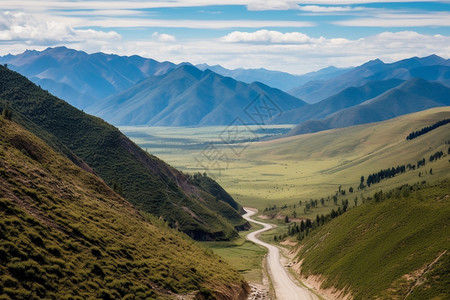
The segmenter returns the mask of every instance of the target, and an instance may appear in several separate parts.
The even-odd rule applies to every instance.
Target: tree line
[[[316,215],[315,220],[307,219],[299,222],[295,222],[291,224],[289,224],[287,233],[283,235],[274,235],[274,241],[280,241],[289,236],[297,236],[297,240],[300,241],[309,235],[311,231],[327,223],[333,219],[341,215],[347,211],[349,206],[349,202],[347,198],[346,200],[342,200],[342,205],[337,208],[337,210],[332,209],[330,213],[326,214]]]
[[[381,180],[391,178],[395,176],[397,174],[403,173],[407,170],[405,165],[401,165],[401,166],[392,167],[392,168],[383,169],[376,173],[374,173],[368,176],[366,182],[367,186],[370,187],[371,185],[375,183],[379,183]]]
[[[428,133],[428,132],[446,124],[450,123],[450,118],[449,118],[437,122],[432,125],[424,127],[421,129],[417,131],[411,132],[406,138],[406,140],[411,140],[424,134]]]
[[[395,175],[403,173],[407,170],[413,170],[418,169],[425,166],[427,161],[423,158],[419,160],[414,164],[409,163],[406,165],[402,165],[385,169],[383,169],[376,173],[370,174],[366,180],[366,184],[369,188],[373,184],[378,183],[382,180],[394,177]],[[442,158],[445,152],[442,151],[438,151],[429,156],[429,163]],[[361,176],[361,181],[359,186],[359,190],[364,188],[364,176]],[[449,149],[449,155],[450,153],[450,147]]]

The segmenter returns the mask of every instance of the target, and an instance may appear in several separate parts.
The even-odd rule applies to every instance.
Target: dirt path
[[[287,271],[285,270],[280,261],[280,256],[279,249],[275,246],[269,244],[262,241],[257,238],[259,234],[272,228],[272,225],[251,219],[251,216],[255,214],[258,210],[246,207],[245,210],[247,212],[243,217],[250,222],[262,225],[264,228],[253,232],[247,235],[247,239],[268,249],[267,263],[268,267],[268,271],[270,275],[277,299],[280,300],[314,300],[319,299],[318,297],[306,289],[299,286],[290,278]]]

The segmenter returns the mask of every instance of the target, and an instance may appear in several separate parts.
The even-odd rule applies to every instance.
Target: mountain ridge
[[[286,92],[300,85],[309,81],[327,79],[342,73],[348,69],[342,69],[332,66],[315,71],[300,75],[293,74],[274,70],[268,70],[264,68],[254,69],[246,69],[242,68],[234,69],[228,69],[218,65],[199,64],[195,66],[201,70],[211,69],[214,72],[223,76],[231,77],[238,81],[241,81],[250,84],[254,82],[260,82],[272,87],[279,89]]]
[[[450,105],[450,88],[438,83],[432,83],[419,78],[415,78],[410,80],[406,81],[395,87],[386,91],[380,95],[356,105],[334,113],[321,120],[312,120],[306,121],[300,124],[287,133],[288,136],[319,131],[334,128],[339,128],[366,123],[382,121],[388,119],[405,114],[419,111],[434,107]]]
[[[395,79],[408,80],[417,77],[430,81],[438,81],[447,85],[450,83],[450,60],[442,58],[436,55],[431,55],[423,58],[415,57],[405,59],[391,63],[385,63],[379,59],[374,60],[367,62],[340,75],[324,81],[314,81],[290,90],[289,93],[311,103],[315,103],[333,95],[341,91],[346,88],[353,86],[357,87],[363,85],[372,80],[380,80]],[[441,71],[429,70],[425,73],[420,71],[420,68],[437,68]]]
[[[0,65],[0,102],[8,101],[9,105],[14,112],[13,119],[20,122],[39,136],[51,136],[60,141],[75,154],[83,160],[110,185],[117,184],[121,187],[124,197],[140,209],[166,219],[171,226],[178,227],[192,237],[198,239],[230,239],[238,236],[234,226],[241,228],[249,225],[240,216],[238,212],[227,203],[190,182],[186,176],[157,158],[147,153],[138,147],[115,128],[97,117],[90,116],[48,93],[43,91],[19,74]],[[217,216],[216,210],[226,213]]]
[[[343,109],[357,105],[378,95],[402,83],[404,81],[397,79],[390,79],[383,81],[371,81],[360,87],[349,87],[340,92],[321,101],[313,104],[285,112],[280,116],[271,120],[270,123],[275,124],[292,124],[299,123],[310,120],[322,119],[334,113]]]
[[[10,68],[26,76],[34,82],[75,106],[82,109],[94,102],[131,86],[151,75],[165,73],[176,65],[169,62],[158,62],[152,59],[146,59],[135,55],[131,56],[120,56],[111,54],[99,53],[88,54],[82,51],[73,50],[66,47],[57,47],[55,48],[48,48],[42,51],[28,50],[21,54],[14,56],[9,55],[0,57],[0,64],[8,64]]]
[[[208,70],[202,71],[190,65],[183,65],[161,76],[152,76],[133,87],[115,96],[105,99],[86,109],[90,113],[101,117],[116,125],[146,125],[169,126],[193,126],[230,125],[237,117],[245,124],[256,124],[257,120],[253,119],[246,110],[265,101],[275,109],[277,113],[307,104],[306,103],[277,89],[272,88],[260,83],[245,84],[230,77],[225,77]]]

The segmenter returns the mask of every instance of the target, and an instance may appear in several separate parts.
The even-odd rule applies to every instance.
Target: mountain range
[[[33,82],[81,110],[95,102],[132,86],[151,75],[162,74],[174,68],[175,64],[168,62],[160,62],[138,56],[122,56],[99,53],[89,54],[64,47],[48,48],[43,51],[28,50],[18,55],[7,55],[0,58],[0,64],[7,64],[9,68],[18,72],[29,78]]]
[[[391,80],[379,81],[371,81],[362,86],[356,87],[349,87],[342,91],[319,102],[288,111],[283,112],[283,114],[272,119],[269,123],[276,124],[296,124],[314,119],[323,119],[336,112],[362,103],[383,93],[390,89],[396,87],[404,81],[397,79],[389,79]]]
[[[316,81],[312,81],[293,89],[289,91],[289,93],[310,103],[316,103],[341,91],[347,88],[361,86],[371,81],[378,80],[386,80],[396,78],[396,79],[407,80],[414,78],[421,78],[430,81],[436,81],[447,85],[450,84],[450,61],[435,55],[421,58],[415,57],[391,63],[385,63],[378,59],[366,63],[327,80]]]
[[[240,118],[240,124],[255,124],[259,121],[252,114],[253,110],[268,104],[274,110],[270,111],[274,116],[279,113],[306,105],[306,103],[277,89],[270,87],[258,82],[250,84],[234,80],[233,78],[222,76],[209,70],[202,71],[193,66],[183,65],[163,75],[152,76],[123,92],[100,101],[86,108],[88,112],[104,119],[116,125],[148,125],[171,126],[195,126],[230,125],[236,118]]]
[[[262,69],[241,69],[229,70],[219,66],[200,65],[194,66],[188,63],[176,65],[169,62],[159,62],[137,56],[119,56],[100,53],[88,54],[58,46],[41,51],[27,51],[17,56],[9,55],[0,58],[0,62],[23,73],[35,82],[81,109],[100,117],[115,125],[197,126],[271,124],[295,124],[300,126],[289,134],[309,132],[376,121],[436,106],[447,105],[446,98],[436,99],[428,87],[432,83],[448,86],[450,82],[450,60],[433,55],[421,58],[415,57],[391,63],[385,63],[377,59],[350,69],[339,69],[332,67],[303,75],[296,75]],[[401,94],[399,85],[416,78],[424,79],[413,83],[417,87]],[[412,103],[406,103],[406,95],[412,96]],[[448,97],[447,92],[441,92],[440,97]],[[394,108],[392,112],[386,112],[386,107]],[[284,92],[294,86],[288,93]]]
[[[446,106],[450,106],[450,88],[441,84],[429,82],[422,79],[415,78],[402,83],[396,87],[392,88],[377,96],[354,106],[338,111],[321,120],[312,120],[306,121],[300,124],[287,133],[288,136],[314,132],[335,128],[339,128],[391,119],[397,116],[428,109],[433,107]],[[397,81],[390,80],[390,84]]]
[[[348,71],[348,68],[337,68],[332,66],[317,71],[299,75],[294,75],[289,73],[269,70],[263,68],[257,69],[245,69],[241,68],[230,70],[218,65],[210,66],[206,64],[199,64],[195,66],[202,71],[208,69],[223,76],[227,76],[246,83],[260,82],[270,86],[287,92],[300,86],[310,81],[326,80]]]
[[[169,226],[177,228],[195,239],[204,240],[228,240],[238,236],[237,229],[248,229],[249,225],[240,215],[240,207],[233,199],[218,188],[218,184],[212,179],[207,180],[207,185],[195,182],[184,174],[144,151],[122,134],[119,130],[100,119],[86,114],[38,87],[21,75],[0,65],[0,103],[2,107],[7,103],[13,112],[13,120],[17,122],[44,140],[56,150],[84,169],[99,175],[105,182],[122,194],[124,198],[145,212],[165,220]]]

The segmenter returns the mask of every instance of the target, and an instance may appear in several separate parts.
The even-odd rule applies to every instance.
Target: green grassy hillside
[[[156,216],[164,218],[170,224],[181,229],[195,239],[204,240],[219,240],[237,237],[236,227],[245,226],[246,222],[232,206],[239,206],[231,199],[233,205],[229,206],[230,199],[223,200],[212,195],[202,188],[191,183],[183,174],[152,155],[148,154],[134,144],[118,130],[100,119],[87,115],[39,88],[19,74],[0,65],[0,107],[8,100],[13,113],[13,119],[21,124],[75,161],[77,156],[87,163],[106,183],[120,191],[124,197],[139,208]]]
[[[409,299],[448,299],[450,295],[448,288],[450,281],[450,242],[449,238],[450,202],[450,183],[448,179],[432,185],[422,183],[407,185],[388,191],[384,190],[380,201],[371,200],[364,205],[352,209],[316,230],[301,242],[296,261],[300,261],[302,276],[318,275],[323,279],[322,288],[335,287],[350,294],[356,299]]]
[[[218,257],[198,246],[185,235],[169,228],[155,217],[145,217],[128,202],[114,192],[97,176],[83,170],[45,144],[38,138],[15,123],[5,120],[0,115],[0,299],[174,299],[178,295],[188,295],[202,299],[245,299],[248,287],[241,276]]]
[[[438,128],[416,139],[409,141],[404,138],[410,133],[450,117],[450,107],[443,107],[412,114],[382,122],[345,128],[251,144],[236,161],[231,161],[218,180],[224,188],[244,205],[256,207],[262,210],[268,206],[276,206],[297,204],[299,215],[304,209],[298,206],[299,200],[306,201],[334,195],[340,186],[347,191],[346,197],[352,202],[355,197],[371,196],[378,188],[389,189],[405,183],[411,184],[420,180],[432,181],[450,177],[448,157],[429,163],[428,158],[437,151],[443,151],[447,156],[450,138],[449,124]],[[367,176],[382,169],[409,163],[414,164],[423,157],[428,161],[424,169],[418,169],[404,173],[362,190],[357,189],[361,176]],[[353,194],[348,193],[350,186],[355,190]],[[433,175],[428,174],[429,168],[433,168]],[[424,177],[419,177],[420,171]],[[164,158],[170,161],[170,157]]]

